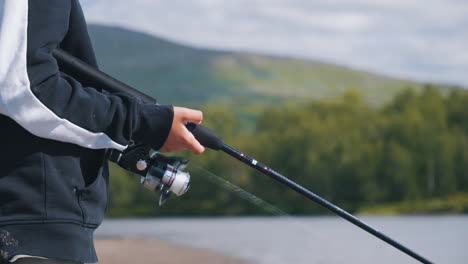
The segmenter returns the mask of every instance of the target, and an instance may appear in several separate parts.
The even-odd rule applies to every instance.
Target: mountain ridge
[[[409,87],[418,90],[424,85],[417,82],[398,79],[329,63],[283,56],[260,55],[249,52],[242,52],[215,50],[188,46],[143,33],[122,28],[97,25],[90,25],[89,29],[101,69],[123,81],[165,102],[197,106],[209,103],[242,105],[254,103],[266,104],[313,99],[328,99],[340,96],[348,90],[353,90],[361,94],[366,101],[373,105],[379,105],[387,101],[400,91]]]

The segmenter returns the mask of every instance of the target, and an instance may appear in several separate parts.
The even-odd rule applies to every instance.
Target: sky
[[[323,61],[404,79],[464,86],[468,88],[468,0],[130,0],[81,0],[88,23],[92,23],[121,26],[192,46],[225,50],[246,51],[272,55],[287,56]]]

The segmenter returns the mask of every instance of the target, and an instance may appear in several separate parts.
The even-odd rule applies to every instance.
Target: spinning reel
[[[137,144],[129,147],[123,152],[115,150],[111,150],[109,156],[109,160],[117,164],[121,167],[129,171],[141,176],[141,184],[145,187],[153,191],[161,193],[158,204],[160,206],[164,204],[172,193],[180,196],[186,193],[190,186],[190,177],[189,173],[183,171],[188,164],[189,160],[184,158],[173,156],[165,156],[157,152],[149,155],[150,148],[141,144]]]

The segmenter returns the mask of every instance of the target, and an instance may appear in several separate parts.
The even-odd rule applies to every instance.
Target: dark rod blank
[[[268,167],[249,157],[243,153],[227,145],[225,143],[221,150],[231,156],[237,159],[262,173],[287,186],[298,193],[311,200],[357,226],[398,249],[412,257],[425,264],[432,264],[432,262],[406,247],[360,220],[354,216],[305,188]]]

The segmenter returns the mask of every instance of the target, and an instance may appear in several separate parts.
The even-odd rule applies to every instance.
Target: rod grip
[[[202,145],[205,147],[215,150],[219,150],[223,147],[224,143],[223,139],[218,135],[206,127],[192,122],[187,122],[186,125],[187,128],[194,136],[200,143]]]

